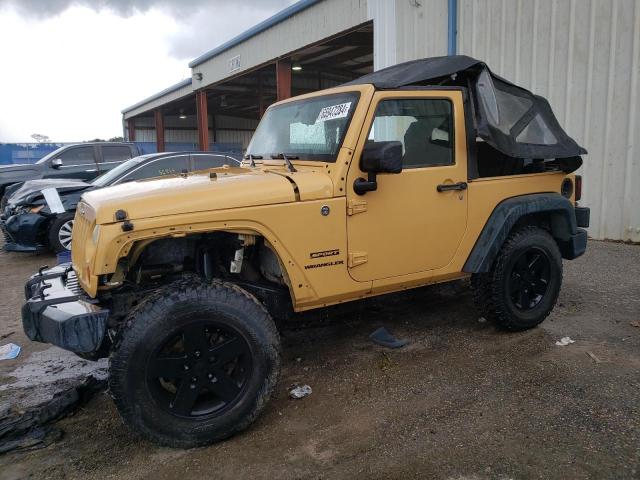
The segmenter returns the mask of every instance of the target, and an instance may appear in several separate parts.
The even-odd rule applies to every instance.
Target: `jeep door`
[[[377,174],[377,191],[358,196],[350,187],[347,191],[348,264],[350,275],[357,281],[389,279],[443,268],[451,262],[465,233],[467,218],[467,156],[462,91],[426,90],[378,92],[374,95],[350,168],[347,185],[352,185],[357,178],[367,178],[367,174],[359,170],[359,161],[365,142],[400,141],[403,148],[403,171],[398,174]]]
[[[96,161],[97,156],[96,151],[97,147],[93,145],[82,145],[78,146],[73,146],[63,151],[52,159],[46,170],[45,178],[65,178],[87,180],[95,178],[98,174],[98,169]],[[53,166],[57,159],[61,163],[57,166]]]

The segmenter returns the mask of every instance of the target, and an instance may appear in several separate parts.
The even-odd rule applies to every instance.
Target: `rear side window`
[[[400,141],[403,146],[403,168],[411,168],[450,165],[454,164],[453,135],[454,131],[452,103],[445,99],[394,99],[381,101],[378,105],[368,139],[375,142],[386,141]]]
[[[83,146],[81,147],[75,147],[65,151],[56,157],[62,160],[63,166],[88,165],[92,165],[95,163],[94,148],[93,146]]]
[[[194,170],[201,170],[220,167],[224,165],[236,166],[238,162],[235,162],[231,159],[227,157],[220,155],[198,154],[192,154]]]
[[[125,182],[153,178],[168,175],[172,175],[179,174],[185,170],[188,170],[188,155],[180,155],[182,156],[167,157],[151,161],[141,166],[139,166],[133,171],[122,178],[121,182]]]
[[[109,162],[118,162],[126,160],[131,158],[131,151],[129,147],[125,146],[102,146],[102,162],[106,163]]]

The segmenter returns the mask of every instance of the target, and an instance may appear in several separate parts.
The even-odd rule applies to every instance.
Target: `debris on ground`
[[[637,328],[640,328],[640,321],[632,321],[634,322],[630,322],[630,325]]]
[[[381,358],[378,366],[379,366],[380,370],[385,371],[391,367],[392,366],[392,362],[390,358],[387,354],[386,352],[382,352],[382,358]]]
[[[485,317],[479,317],[478,320],[479,323],[486,323],[486,321],[487,321]]]
[[[569,337],[567,335],[566,337],[562,337],[560,340],[555,343],[558,346],[566,346],[576,342]]]
[[[9,337],[15,333],[15,331],[10,331],[10,332],[3,334],[0,335],[0,340],[3,340]]]
[[[308,385],[297,385],[291,387],[293,387],[289,392],[290,398],[295,399],[300,399],[309,396],[312,392],[312,388]]]
[[[595,363],[599,364],[604,362],[600,359],[593,353],[589,351],[586,352],[586,353],[589,357],[593,359]]]
[[[409,343],[407,339],[398,339],[388,330],[384,327],[380,327],[372,333],[370,334],[369,338],[375,343],[379,345],[394,349],[403,347]]]
[[[17,345],[13,343],[9,343],[0,347],[0,360],[8,360],[15,359],[19,355],[21,348]]]
[[[53,396],[49,401],[23,411],[13,411],[9,409],[0,412],[0,454],[15,450],[43,448],[51,444],[62,437],[63,432],[50,424],[72,413],[87,402],[97,393],[105,390],[107,385],[106,380],[97,380],[94,376],[89,376],[79,385],[70,388]]]

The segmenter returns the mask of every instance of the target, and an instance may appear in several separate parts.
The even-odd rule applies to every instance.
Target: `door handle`
[[[458,190],[466,190],[468,186],[466,182],[457,182],[459,183],[447,184],[441,184],[437,185],[437,190],[438,192],[442,192]]]

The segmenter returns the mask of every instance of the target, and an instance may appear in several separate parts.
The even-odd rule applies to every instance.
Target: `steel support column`
[[[127,129],[128,131],[127,140],[132,142],[136,140],[135,120],[133,118],[129,118],[127,121]]]
[[[165,136],[164,119],[163,114],[161,108],[154,109],[154,119],[156,134],[156,148],[157,152],[165,152]]]
[[[198,128],[198,148],[202,151],[209,151],[209,134],[208,115],[207,94],[206,90],[197,90],[196,93],[197,128]]]
[[[279,101],[292,97],[291,89],[292,91],[292,82],[291,63],[286,60],[278,60],[276,63],[276,82],[277,100]]]

